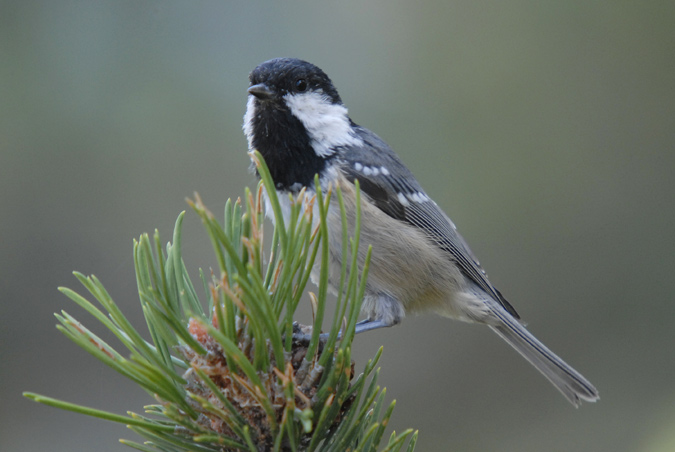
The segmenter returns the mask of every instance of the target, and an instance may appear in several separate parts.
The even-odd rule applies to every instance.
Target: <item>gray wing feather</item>
[[[369,130],[355,126],[356,133],[363,141],[363,146],[348,146],[341,148],[338,154],[342,170],[350,182],[358,179],[362,190],[373,202],[378,207],[393,218],[403,221],[424,231],[429,239],[446,252],[453,261],[457,263],[462,272],[482,289],[496,300],[515,318],[520,318],[515,310],[489,281],[486,273],[447,215],[427,196],[418,182],[386,143]],[[402,203],[399,198],[400,193],[410,202]],[[413,195],[422,196],[422,202],[413,200]],[[370,174],[365,175],[364,168],[368,168]]]

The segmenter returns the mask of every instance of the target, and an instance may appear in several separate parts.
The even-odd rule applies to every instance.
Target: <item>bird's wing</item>
[[[358,135],[363,141],[364,145],[344,147],[340,150],[339,157],[341,168],[347,179],[352,182],[358,178],[361,189],[377,207],[394,219],[410,224],[425,232],[428,238],[449,255],[450,259],[457,263],[462,273],[495,299],[513,316],[518,319],[519,315],[503,296],[489,281],[485,272],[465,241],[457,231],[455,225],[439,207],[426,194],[418,182],[386,143],[373,133],[359,126],[355,126]]]

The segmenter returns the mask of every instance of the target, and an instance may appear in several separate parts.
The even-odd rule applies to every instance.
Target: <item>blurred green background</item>
[[[409,318],[399,327],[367,334],[356,339],[356,358],[364,362],[383,343],[381,383],[397,401],[393,428],[420,428],[418,451],[675,451],[674,209],[675,129],[675,4],[671,1],[366,1],[60,1],[0,0],[0,323],[0,450],[120,451],[119,437],[138,439],[124,427],[38,405],[20,397],[27,390],[122,413],[151,402],[147,395],[86,354],[55,330],[53,312],[65,309],[92,327],[95,322],[55,289],[62,284],[79,290],[71,270],[96,274],[139,328],[143,326],[133,273],[132,238],[157,227],[167,242],[185,198],[197,189],[214,212],[253,183],[241,127],[249,71],[263,60],[279,56],[297,56],[319,65],[332,77],[354,119],[387,140],[456,223],[498,287],[516,307],[536,335],[592,381],[600,391],[602,401],[574,410],[545,380],[488,329],[432,317]],[[195,215],[189,211],[184,236],[186,258],[191,269],[213,265],[210,248]]]

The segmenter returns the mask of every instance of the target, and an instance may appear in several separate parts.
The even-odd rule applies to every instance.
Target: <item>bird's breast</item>
[[[360,241],[358,253],[359,272],[363,270],[368,248],[372,246],[367,285],[367,291],[370,295],[381,293],[394,298],[401,303],[407,312],[434,311],[447,310],[455,295],[464,288],[465,283],[464,278],[454,262],[425,235],[423,231],[399,220],[393,218],[368,201],[368,197],[361,193],[361,204]],[[329,228],[331,259],[331,281],[339,281],[342,258],[342,218],[337,197],[333,195],[327,220]],[[356,218],[356,187],[342,176],[336,180],[341,190],[345,209],[349,236],[354,238]]]

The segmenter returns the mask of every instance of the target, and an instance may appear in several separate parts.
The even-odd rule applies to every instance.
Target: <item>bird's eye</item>
[[[306,80],[301,78],[297,80],[296,79],[295,85],[296,89],[300,92],[302,92],[306,91],[308,86]]]

